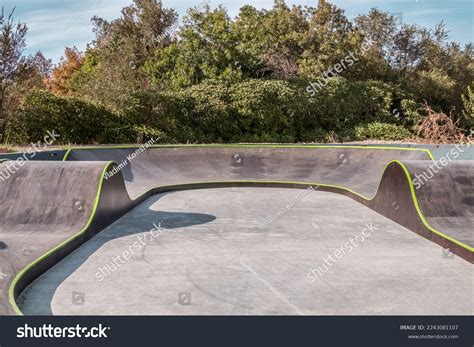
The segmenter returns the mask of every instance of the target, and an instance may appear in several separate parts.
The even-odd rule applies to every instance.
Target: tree
[[[70,80],[73,74],[79,70],[84,62],[84,55],[75,46],[72,48],[66,47],[64,55],[61,59],[60,63],[53,68],[51,78],[47,80],[47,85],[49,90],[51,90],[55,94],[61,94],[66,95],[72,93],[72,89],[70,85]]]
[[[309,28],[304,40],[304,51],[301,57],[301,65],[300,70],[303,75],[312,78],[319,78],[326,72],[328,68],[332,67],[344,57],[360,48],[362,41],[359,33],[354,30],[352,24],[347,18],[342,10],[324,0],[319,0],[317,8],[313,11],[310,19]]]
[[[388,81],[393,81],[397,78],[389,62],[389,55],[391,54],[393,46],[393,37],[397,30],[398,25],[394,17],[388,13],[380,11],[377,9],[371,9],[369,13],[364,15],[360,15],[354,19],[355,27],[364,37],[364,39],[370,39],[372,43],[371,47],[362,54],[358,63],[354,68],[357,72],[357,79],[378,79]]]
[[[250,6],[242,7],[236,21],[236,29],[238,33],[240,43],[238,49],[246,54],[251,61],[250,76],[255,77],[271,76],[276,78],[289,79],[297,77],[299,68],[299,60],[303,52],[302,41],[309,28],[307,17],[314,9],[310,8],[303,9],[300,5],[290,8],[281,0],[276,0],[272,9],[259,11]]]
[[[51,72],[52,63],[50,59],[46,59],[40,51],[35,54],[24,58],[24,62],[18,70],[14,84],[9,89],[5,96],[4,109],[5,112],[9,121],[12,119],[21,102],[25,96],[33,90],[41,89],[45,89],[47,81]]]
[[[122,16],[110,22],[98,17],[92,19],[94,25],[95,39],[86,50],[84,63],[79,71],[72,75],[70,85],[73,90],[87,99],[107,105],[117,110],[119,110],[127,95],[136,90],[145,89],[149,86],[147,75],[143,70],[143,65],[172,40],[172,31],[177,19],[176,13],[171,9],[164,8],[160,0],[134,0],[132,4],[122,9]]]
[[[8,114],[6,112],[7,107],[6,102],[9,91],[16,82],[24,68],[25,62],[25,57],[23,56],[23,52],[26,46],[25,39],[27,31],[27,26],[23,23],[15,23],[13,16],[15,9],[13,9],[6,17],[3,6],[0,15],[0,26],[1,30],[0,37],[0,120],[4,120],[8,118]]]
[[[157,61],[150,61],[147,70],[151,75],[155,84],[160,85],[166,84],[175,87],[183,87],[197,84],[207,79],[235,81],[240,79],[243,60],[237,50],[238,39],[233,27],[233,23],[224,8],[219,7],[212,11],[207,5],[201,12],[195,9],[189,10],[178,33],[179,39],[157,54]]]

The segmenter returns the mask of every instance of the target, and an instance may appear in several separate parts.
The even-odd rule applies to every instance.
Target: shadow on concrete
[[[26,288],[17,300],[18,305],[25,315],[53,315],[51,305],[54,294],[58,287],[72,274],[93,254],[105,244],[111,240],[131,235],[151,232],[152,229],[157,230],[156,226],[160,226],[161,230],[180,228],[196,225],[204,224],[214,221],[216,217],[208,214],[156,211],[151,208],[157,201],[169,193],[163,193],[149,198],[99,233],[56,265],[67,263],[65,271],[57,272],[42,290],[41,302],[36,302],[34,307],[28,307],[24,312],[24,298],[28,296],[29,287]],[[77,253],[79,253],[79,256],[70,256]],[[124,251],[128,249],[124,247]]]

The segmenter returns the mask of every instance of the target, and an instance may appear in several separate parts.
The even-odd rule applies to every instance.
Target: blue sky
[[[16,18],[27,23],[29,30],[27,41],[28,46],[27,53],[33,53],[40,50],[48,57],[52,58],[54,62],[58,62],[66,46],[76,45],[82,51],[93,38],[92,28],[90,19],[94,14],[107,19],[113,19],[119,17],[121,8],[131,3],[132,0],[1,0],[0,4],[8,11],[16,6]],[[358,14],[367,13],[372,6],[394,14],[401,13],[403,22],[412,23],[431,28],[436,24],[443,20],[450,33],[451,40],[463,44],[473,41],[473,22],[474,2],[470,0],[380,0],[376,1],[368,0],[330,0],[330,2],[345,10],[348,17],[352,18]],[[274,0],[265,0],[256,2],[243,0],[208,0],[211,7],[221,4],[227,8],[231,16],[235,16],[242,4],[251,4],[258,8],[271,8]],[[177,0],[173,1],[163,0],[165,7],[174,7],[181,16],[187,9],[198,4],[200,0]],[[287,4],[316,5],[318,0],[287,0]]]

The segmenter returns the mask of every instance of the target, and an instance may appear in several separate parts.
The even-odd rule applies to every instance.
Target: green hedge
[[[373,122],[365,125],[357,126],[355,129],[355,139],[358,140],[374,139],[385,140],[400,140],[407,139],[413,135],[406,129],[404,127],[393,124],[389,124],[377,122]]]
[[[7,134],[4,142],[22,144],[32,142],[42,141],[48,131],[54,131],[60,136],[57,141],[63,144],[71,143],[80,144],[103,143],[117,143],[129,141],[133,134],[132,130],[125,121],[105,108],[96,106],[78,99],[66,97],[59,97],[44,91],[34,91],[26,96],[15,116],[7,125]]]
[[[169,91],[165,93],[150,93],[140,96],[149,104],[146,109],[150,119],[149,123],[165,132],[169,142],[192,142],[277,142],[349,140],[354,139],[354,129],[358,124],[379,121],[408,127],[416,121],[416,103],[404,95],[393,85],[374,81],[352,82],[339,77],[330,80],[325,88],[312,96],[307,90],[308,81],[248,80],[239,83],[231,84],[210,81],[178,91]],[[136,107],[127,107],[128,113],[135,114],[144,112],[143,103],[132,102]]]
[[[265,142],[322,142],[360,138],[387,138],[384,131],[394,132],[393,127],[373,126],[369,129],[359,128],[359,124],[380,123],[393,124],[399,130],[414,124],[417,104],[409,97],[400,94],[396,86],[374,81],[353,82],[338,77],[329,80],[325,88],[315,93],[308,93],[309,81],[249,80],[233,84],[221,82],[207,82],[177,91],[143,91],[129,95],[124,102],[120,114],[116,114],[105,108],[71,97],[59,97],[43,91],[35,91],[26,97],[14,120],[8,127],[8,142],[21,143],[41,140],[47,130],[54,130],[60,134],[62,143],[118,143],[142,141],[152,137],[159,137],[159,142],[182,143]]]

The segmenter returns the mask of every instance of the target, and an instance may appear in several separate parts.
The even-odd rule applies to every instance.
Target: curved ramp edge
[[[365,195],[370,195],[375,193],[386,163],[393,159],[406,160],[430,160],[429,150],[395,148],[388,147],[324,146],[274,146],[237,145],[233,146],[178,146],[150,147],[146,151],[139,147],[110,147],[70,150],[67,161],[97,161],[112,160],[118,163],[126,181],[127,190],[134,199],[153,187],[183,184],[205,181],[238,180],[322,182],[346,187]]]
[[[246,186],[254,187],[268,186],[305,189],[309,186],[317,186],[324,190],[346,195],[354,199],[402,225],[439,244],[474,264],[473,247],[439,230],[427,214],[427,201],[415,187],[413,177],[417,174],[417,170],[432,162],[424,160],[406,161],[392,160],[385,167],[376,192],[373,196],[366,196],[347,187],[315,182],[275,181],[253,180],[195,182],[182,184],[158,186],[147,191],[135,200],[131,200],[127,192],[122,174],[120,173],[106,179],[105,174],[118,164],[109,161],[103,169],[94,202],[94,209],[87,223],[78,233],[56,246],[21,270],[15,277],[9,288],[9,302],[15,314],[22,314],[15,301],[19,293],[36,278],[88,239],[118,218],[131,208],[150,195],[163,192],[188,189]],[[69,149],[64,159],[67,159],[73,149]],[[429,150],[407,149],[418,151],[428,152],[432,156]],[[185,146],[158,146],[168,148]],[[251,147],[239,145],[235,148]],[[205,147],[223,147],[219,145]],[[360,147],[366,149],[374,149],[370,147]],[[129,146],[123,148],[138,148]],[[327,148],[328,146],[313,146]],[[343,146],[333,146],[338,149]],[[282,147],[269,145],[268,147]],[[349,146],[352,150],[355,146]],[[387,149],[385,146],[379,149]],[[296,146],[287,146],[293,148]]]
[[[10,283],[8,289],[8,300],[11,314],[23,315],[17,304],[16,299],[21,292],[34,280],[78,247],[97,233],[113,222],[133,207],[134,204],[126,191],[122,175],[118,174],[106,179],[104,174],[113,168],[116,164],[112,162],[101,163],[101,171],[98,181],[93,181],[96,191],[93,197],[91,197],[92,208],[87,220],[83,225],[80,231],[72,230],[67,239],[58,244],[51,244],[50,249],[39,257],[35,259],[18,271]]]
[[[127,183],[127,188],[137,191],[134,181],[149,181],[145,190],[141,190],[139,195],[149,195],[151,191],[158,191],[154,187],[181,189],[185,187],[213,186],[219,180],[219,186],[235,184],[268,185],[278,182],[278,186],[295,184],[304,186],[315,184],[338,193],[344,193],[371,208],[439,244],[469,261],[472,259],[472,244],[467,230],[472,226],[472,217],[474,212],[464,218],[464,229],[462,233],[449,226],[460,218],[445,218],[443,209],[449,210],[451,203],[468,189],[472,189],[472,177],[464,170],[462,177],[454,177],[462,165],[473,165],[468,162],[453,162],[420,189],[415,189],[417,175],[436,163],[430,150],[426,148],[407,148],[384,146],[277,145],[228,144],[230,145],[164,145],[150,146],[150,153],[143,154],[128,165],[127,170],[132,172]],[[108,158],[120,160],[140,146],[118,146],[102,147],[92,146],[69,149],[64,159],[81,160],[101,160]],[[450,179],[458,185],[461,179],[470,180],[457,195],[445,201],[433,211],[434,200],[446,196],[446,191],[433,189],[445,185]],[[250,156],[243,159],[250,165],[262,165],[274,173],[261,174],[262,171],[246,169],[246,165],[228,168],[230,155],[229,149],[236,149],[238,153]],[[209,170],[187,170],[191,164],[178,163],[178,171],[174,168],[170,159],[182,162],[193,162],[194,168],[200,163],[208,165],[210,154],[216,155]],[[322,168],[330,161],[342,155],[348,160],[344,167],[339,165],[326,169]],[[284,162],[289,166],[296,165],[296,175],[276,169],[275,163],[281,166],[280,162]],[[472,211],[472,197],[466,196],[464,205],[458,206],[458,210]],[[301,167],[302,163],[313,168],[304,171]],[[261,148],[270,148],[271,152],[255,151]],[[150,180],[150,171],[159,172]],[[179,171],[192,172],[193,176],[179,173]],[[398,163],[398,169],[393,169],[391,163]],[[252,160],[255,153],[259,157],[258,161]],[[317,151],[303,151],[299,149],[316,149]],[[216,170],[223,175],[215,178]],[[391,175],[387,174],[394,170],[399,172]],[[167,154],[159,154],[163,149]],[[319,159],[315,165],[313,158]],[[220,148],[226,155],[219,153]],[[359,175],[352,174],[361,171]],[[273,155],[273,161],[269,159]],[[358,164],[362,160],[363,165]]]
[[[413,151],[424,152],[429,156],[432,161],[436,159],[430,150],[426,148],[421,148],[386,146],[373,146],[369,145],[365,146],[353,145],[354,146],[342,145],[337,146],[331,145],[295,145],[273,144],[188,144],[186,145],[179,144],[175,145],[151,145],[146,148],[315,148],[350,149],[359,149],[382,150],[396,150]],[[116,149],[135,149],[143,147],[138,145],[133,146],[125,145],[123,146],[96,146],[70,147],[64,152],[63,161],[67,161],[74,150],[93,150]]]
[[[447,166],[442,166],[438,163],[422,161],[403,161],[411,175],[413,183],[422,213],[426,218],[428,223],[438,230],[442,230],[453,236],[462,242],[474,247],[474,161],[460,161],[450,162]]]
[[[157,187],[146,192],[142,197],[146,197],[156,194],[181,190],[235,187],[271,187],[286,188],[307,189],[311,186],[316,189],[346,195],[425,238],[436,243],[469,262],[474,264],[474,249],[471,245],[456,238],[449,232],[439,230],[433,224],[431,218],[425,215],[426,211],[430,211],[428,202],[419,198],[420,192],[416,190],[412,178],[414,174],[404,162],[393,160],[387,164],[375,194],[371,196],[367,196],[346,187],[316,182],[272,181],[218,181],[198,182]],[[424,164],[429,165],[429,161]]]
[[[439,209],[433,200],[426,198],[435,195],[440,200],[448,193],[441,188],[441,181],[445,180],[445,175],[433,176],[431,183],[416,189],[413,181],[418,171],[413,168],[428,168],[432,162],[423,161],[415,162],[411,161],[405,162],[395,160],[388,163],[376,194],[372,197],[362,202],[374,210],[415,232],[451,251],[469,262],[474,263],[474,249],[468,236],[474,229],[473,220],[466,220],[464,230],[453,228],[446,228],[440,229],[433,216],[437,214],[438,218],[443,218],[442,211],[449,210],[448,204],[463,200],[463,196],[459,196],[455,199],[451,199],[447,205],[446,201],[443,208]],[[469,211],[470,214],[474,213],[472,205],[459,202],[457,207],[463,211]],[[472,181],[474,177],[474,172],[470,171],[469,175],[465,179]],[[457,167],[451,167],[445,171],[455,171]],[[459,237],[463,235],[468,237]]]

